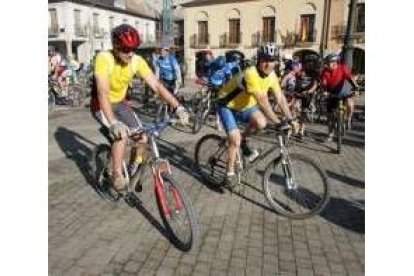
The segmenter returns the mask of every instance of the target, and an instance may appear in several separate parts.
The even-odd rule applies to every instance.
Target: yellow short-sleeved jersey
[[[237,89],[241,90],[235,98],[228,102],[227,107],[234,110],[238,111],[242,111],[257,105],[257,102],[254,95],[267,94],[269,90],[272,90],[274,94],[281,93],[281,89],[279,84],[279,80],[274,71],[267,76],[260,76],[255,65],[248,68],[232,77],[221,89],[219,93],[219,98],[224,98],[233,91]]]
[[[139,77],[144,78],[152,72],[146,61],[140,56],[134,55],[130,64],[122,65],[116,61],[111,51],[105,51],[107,52],[102,52],[97,55],[95,63],[94,72],[95,76],[107,76],[109,80],[110,87],[109,96],[109,101],[112,103],[116,103],[120,102],[125,98],[129,83],[131,83],[134,75],[138,74]]]

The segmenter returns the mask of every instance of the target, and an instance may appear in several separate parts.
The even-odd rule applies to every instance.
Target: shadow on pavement
[[[85,179],[87,183],[94,187],[93,183],[94,179],[93,172],[91,165],[89,161],[92,154],[92,148],[98,145],[97,144],[82,136],[75,132],[64,127],[58,127],[54,135],[58,145],[64,153],[66,157],[72,160],[77,166]]]
[[[190,251],[191,247],[180,242],[177,237],[175,237],[173,233],[169,231],[167,231],[166,227],[160,224],[157,220],[142,204],[142,202],[135,194],[131,193],[129,197],[125,200],[128,205],[133,208],[137,209],[148,221],[154,228],[158,230],[161,235],[162,235],[169,241],[178,249],[184,252]],[[160,206],[156,207],[160,208]]]
[[[328,170],[326,172],[328,176],[346,184],[356,187],[361,188],[365,188],[365,182],[360,180],[348,177],[344,175],[341,175],[335,172]]]
[[[330,201],[326,207],[323,212],[321,212],[320,216],[329,221],[337,225],[358,233],[365,233],[365,202],[362,200],[356,201],[352,201],[341,198],[335,197],[331,197]]]
[[[158,144],[161,158],[162,157],[168,158],[170,164],[189,175],[193,176],[196,180],[203,184],[206,187],[211,190],[219,193],[223,193],[224,191],[222,188],[208,184],[198,173],[196,169],[196,165],[193,159],[185,155],[187,151],[185,148],[169,142],[159,137]]]
[[[67,158],[73,160],[81,172],[87,182],[102,199],[101,192],[97,191],[94,182],[93,168],[90,162],[93,152],[92,148],[98,145],[97,144],[78,134],[64,127],[59,127],[55,133],[55,138],[59,146],[65,154]],[[137,209],[152,225],[178,249],[185,251],[189,250],[181,244],[177,242],[173,235],[164,228],[142,204],[141,200],[134,196],[125,202],[130,206]],[[168,152],[164,155],[168,156]]]

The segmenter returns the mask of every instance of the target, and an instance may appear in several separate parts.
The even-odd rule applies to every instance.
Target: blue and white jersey
[[[156,67],[157,75],[161,80],[174,81],[181,76],[180,69],[177,61],[175,57],[171,55],[164,56],[166,57],[159,56],[155,63]]]

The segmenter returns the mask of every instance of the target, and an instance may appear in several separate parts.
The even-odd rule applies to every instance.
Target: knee
[[[260,130],[265,128],[267,124],[266,118],[263,116],[258,116],[254,118],[251,123],[252,123],[252,126],[257,129]]]
[[[258,120],[257,121],[256,123],[257,129],[264,129],[266,127],[267,123],[266,119],[264,118],[262,118]]]

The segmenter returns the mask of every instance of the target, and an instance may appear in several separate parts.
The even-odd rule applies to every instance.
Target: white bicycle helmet
[[[260,46],[257,51],[257,54],[258,60],[262,58],[265,59],[275,61],[279,59],[279,50],[276,46],[271,44],[267,44],[267,45]]]

